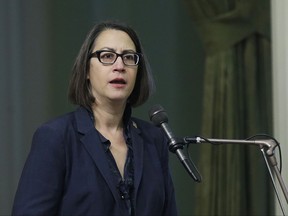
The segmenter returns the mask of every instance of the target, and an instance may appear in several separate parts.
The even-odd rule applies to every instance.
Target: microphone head
[[[154,105],[154,106],[150,108],[149,112],[148,112],[150,120],[155,124],[153,125],[159,126],[163,123],[168,123],[168,117],[166,111],[164,109],[161,105]]]

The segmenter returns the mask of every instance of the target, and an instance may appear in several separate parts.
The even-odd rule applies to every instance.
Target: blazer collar
[[[134,181],[135,197],[137,200],[137,194],[140,183],[142,177],[143,165],[143,160],[144,146],[144,142],[142,137],[141,136],[141,132],[138,128],[138,126],[132,119],[130,122],[130,132],[133,145],[134,163]]]
[[[94,120],[93,113],[89,110],[83,107],[78,107],[76,111],[75,110],[75,115],[78,132],[79,132],[82,134],[86,134],[90,131],[94,129],[95,129],[94,124]]]
[[[94,124],[94,120],[93,113],[83,107],[79,107],[75,112],[76,121],[78,132],[82,134],[81,141],[82,143],[93,160],[107,183],[117,203],[121,206],[118,190],[117,192],[116,186],[112,180],[111,173],[101,141],[99,135],[96,130]],[[126,108],[124,116],[124,121],[126,121],[126,124],[130,131],[130,134],[133,145],[134,163],[134,180],[135,196],[136,198],[141,179],[142,175],[143,167],[143,151],[144,146],[143,139],[141,136],[141,132],[135,122],[131,117],[131,110],[130,106]]]
[[[113,180],[109,166],[107,162],[106,154],[102,145],[103,145],[97,132],[94,126],[94,122],[92,113],[83,107],[79,107],[75,112],[75,115],[78,132],[81,134],[80,140],[86,150],[93,160],[95,165],[99,170],[105,180],[111,191],[118,206],[119,205],[119,209],[123,209],[120,206],[123,205],[120,201],[120,196],[116,186],[112,180]]]

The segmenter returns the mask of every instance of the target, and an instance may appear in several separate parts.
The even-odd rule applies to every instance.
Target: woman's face
[[[95,98],[96,104],[113,103],[125,103],[133,90],[135,84],[137,73],[138,66],[128,66],[124,64],[121,57],[117,58],[115,63],[109,65],[101,63],[97,57],[95,57],[90,59],[90,70],[87,78],[90,79],[92,93]],[[96,39],[95,39],[93,52],[100,50],[114,51],[119,54],[127,52],[136,52],[135,46],[128,34],[119,30],[110,29],[102,31]]]

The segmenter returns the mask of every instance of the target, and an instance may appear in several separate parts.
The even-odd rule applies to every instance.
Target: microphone
[[[183,139],[180,139],[174,136],[174,135],[168,124],[168,117],[166,112],[161,105],[154,105],[149,111],[149,115],[150,119],[156,126],[161,127],[164,131],[169,140],[169,150],[177,155],[179,159],[191,177],[197,182],[201,182],[201,177],[197,169],[193,163],[184,153],[182,149],[183,149]]]

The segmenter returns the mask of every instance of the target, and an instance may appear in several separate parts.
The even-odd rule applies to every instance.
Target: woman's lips
[[[120,78],[116,78],[116,79],[111,80],[109,83],[113,85],[115,87],[119,87],[117,88],[122,87],[126,85],[126,81],[124,79]]]
[[[126,81],[124,79],[120,78],[118,78],[111,80],[110,83],[115,84],[126,84]]]

